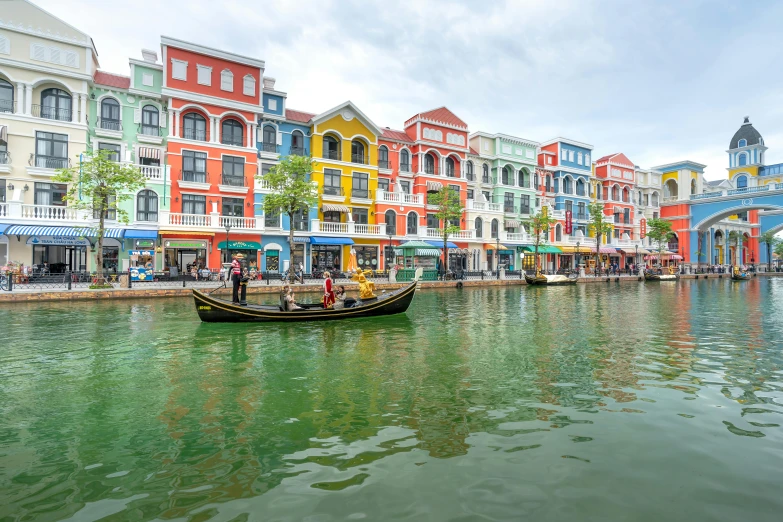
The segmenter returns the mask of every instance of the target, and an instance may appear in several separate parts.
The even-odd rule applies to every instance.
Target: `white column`
[[[174,116],[174,136],[180,136],[180,111],[178,110],[173,110]]]
[[[253,130],[254,126],[252,123],[247,126],[248,131],[247,134],[247,147],[250,148],[252,147],[252,142]]]
[[[71,107],[71,123],[78,123],[79,119],[78,114],[77,103],[79,103],[81,99],[81,94],[74,94]]]
[[[25,110],[24,112],[27,116],[32,114],[32,104],[33,86],[30,84],[25,84]]]
[[[214,142],[216,143],[220,143],[221,139],[220,134],[220,123],[217,117],[215,117],[214,120],[215,133],[214,135],[215,137]]]
[[[175,121],[175,111],[171,108],[168,113],[168,117],[169,137],[174,137],[175,135],[175,127],[174,129]]]
[[[87,101],[87,94],[80,94],[80,122],[86,124],[87,124],[87,109],[86,105]]]
[[[419,158],[418,173],[421,174],[424,172],[424,165],[423,160],[424,156],[422,152],[418,153]]]
[[[251,144],[251,148],[256,149],[257,147],[257,135],[258,125],[254,123],[252,126]]]
[[[14,110],[14,114],[23,114],[25,106],[25,97],[24,84],[21,82],[16,82],[16,98],[17,96],[16,106]]]

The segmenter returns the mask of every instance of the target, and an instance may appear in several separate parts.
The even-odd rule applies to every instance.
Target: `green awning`
[[[539,245],[538,250],[538,254],[563,254],[562,250],[557,247],[549,245]],[[535,246],[523,246],[518,248],[519,250],[527,252],[535,252]]]
[[[237,241],[229,240],[228,245],[229,249],[243,250],[262,250],[262,246],[258,242],[248,241]],[[226,241],[221,241],[218,245],[218,249],[220,250],[224,249],[226,245]]]
[[[432,249],[433,245],[423,241],[409,241],[399,245],[395,248],[407,249],[422,248],[428,249]]]
[[[417,248],[415,249],[395,249],[395,254],[399,256],[411,256],[411,255],[419,257],[440,257],[441,253],[440,250],[431,248]]]

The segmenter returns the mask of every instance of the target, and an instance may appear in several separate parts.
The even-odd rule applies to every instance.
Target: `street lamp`
[[[636,253],[635,251],[635,264],[638,269],[638,252],[639,246],[637,243],[635,246]]]
[[[576,243],[576,264],[575,268],[577,271],[577,273],[580,273],[580,260],[581,262],[580,253],[580,243],[578,240]]]
[[[499,226],[496,241],[495,261],[497,274],[496,276],[498,280],[499,278],[499,244]]]
[[[229,234],[231,227],[230,223],[226,222],[225,226],[226,234],[225,255],[224,254],[225,262],[229,262],[230,261],[229,252]]]
[[[394,259],[394,254],[392,246],[393,231],[389,229],[389,252],[387,258],[387,272],[390,270],[392,263]]]

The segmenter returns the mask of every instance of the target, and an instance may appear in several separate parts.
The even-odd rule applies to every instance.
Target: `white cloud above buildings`
[[[471,129],[505,133],[540,141],[562,136],[594,144],[596,157],[621,151],[643,168],[685,159],[706,163],[709,180],[725,176],[727,142],[748,114],[770,148],[767,163],[783,162],[783,102],[779,64],[783,48],[777,43],[783,4],[767,3],[589,0],[478,2],[404,0],[396,2],[340,1],[257,2],[200,0],[137,0],[132,7],[102,0],[34,0],[40,6],[94,37],[103,70],[128,74],[127,57],[140,57],[140,48],[157,48],[162,34],[266,60],[266,75],[277,78],[277,88],[288,93],[288,107],[319,113],[350,98],[379,125],[400,128],[408,116],[445,104],[469,124]]]

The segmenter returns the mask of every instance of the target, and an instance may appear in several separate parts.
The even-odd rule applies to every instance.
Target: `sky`
[[[705,178],[718,179],[726,177],[728,143],[746,115],[766,140],[768,165],[783,161],[783,79],[781,33],[783,2],[741,2],[689,0],[517,0],[513,1],[411,0],[380,2],[365,0],[266,2],[198,0],[135,0],[131,4],[91,0],[32,0],[51,13],[89,34],[97,45],[101,70],[128,75],[128,57],[141,58],[141,48],[160,50],[160,34],[262,59],[266,62],[265,75],[276,78],[276,89],[288,93],[287,107],[319,114],[349,99],[379,126],[401,129],[405,120],[417,113],[445,105],[468,124],[470,131],[501,133],[541,142],[560,136],[594,145],[593,158],[621,151],[643,169],[687,159],[706,164]]]

